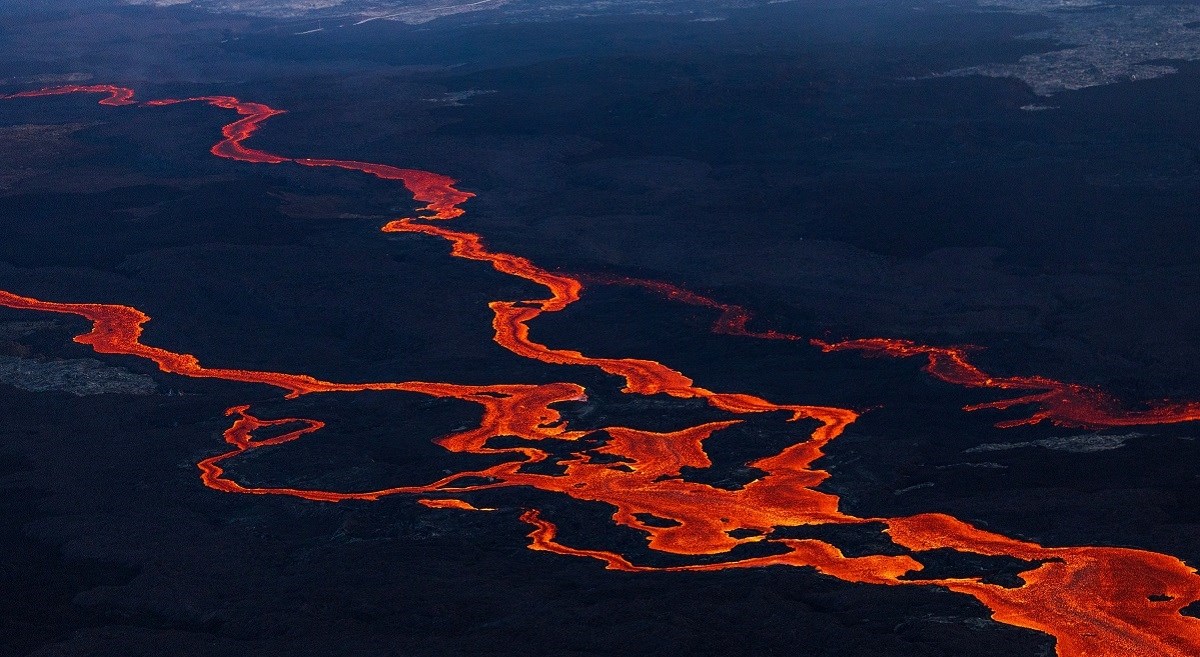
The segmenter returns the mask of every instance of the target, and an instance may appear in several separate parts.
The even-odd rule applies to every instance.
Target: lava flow
[[[942,381],[960,386],[1035,392],[1019,397],[966,406],[964,410],[1003,409],[1026,405],[1037,407],[1032,414],[1023,418],[999,422],[997,426],[1005,428],[1048,421],[1061,426],[1089,428],[1177,423],[1200,420],[1200,402],[1157,402],[1142,410],[1125,409],[1115,398],[1100,390],[1079,384],[1066,383],[1040,376],[994,376],[985,372],[968,360],[967,355],[972,347],[940,347],[921,345],[905,340],[881,338],[870,338],[837,342],[811,341],[825,352],[851,350],[873,355],[900,358],[922,356],[928,359],[923,371]]]
[[[773,330],[755,331],[749,329],[748,324],[753,318],[753,314],[743,306],[720,302],[673,284],[659,281],[620,276],[586,274],[578,276],[581,281],[589,283],[635,287],[643,288],[667,299],[688,305],[706,308],[718,311],[719,315],[712,325],[711,330],[718,334],[762,339],[798,341],[805,339],[798,335]]]
[[[1059,426],[1082,428],[1171,424],[1200,420],[1200,402],[1152,402],[1142,409],[1129,409],[1104,391],[1078,384],[1063,382],[1041,376],[998,376],[987,373],[969,360],[968,354],[980,348],[971,346],[942,347],[918,344],[909,340],[882,338],[865,338],[832,342],[810,338],[809,343],[827,353],[839,351],[856,351],[871,356],[902,358],[922,356],[928,359],[923,371],[944,382],[965,387],[1032,392],[1018,397],[965,406],[966,411],[989,409],[1002,410],[1020,406],[1031,406],[1037,408],[1025,417],[998,422],[997,427],[1008,428],[1048,421]],[[735,336],[774,340],[804,340],[803,336],[774,330],[754,331],[747,328],[754,315],[743,306],[718,301],[670,283],[629,277],[585,274],[578,277],[581,281],[607,285],[639,287],[672,301],[718,311],[719,315],[710,327],[713,333]]]
[[[200,102],[236,111],[241,118],[223,127],[223,138],[210,150],[219,157],[249,162],[342,168],[401,182],[423,206],[424,216],[390,221],[383,231],[421,233],[449,242],[452,256],[490,263],[496,270],[541,285],[550,292],[544,299],[491,302],[496,342],[516,354],[553,365],[594,367],[625,380],[625,393],[702,399],[728,418],[662,433],[617,426],[585,431],[571,429],[553,405],[586,399],[586,389],[572,382],[478,386],[423,382],[334,383],[307,375],[206,367],[194,356],[141,343],[142,327],[150,318],[134,308],[109,304],[49,302],[0,291],[0,305],[23,310],[77,315],[90,321],[93,329],[75,339],[101,353],[134,356],[152,361],[167,374],[273,386],[290,398],[320,393],[394,390],[469,401],[484,407],[479,426],[438,438],[435,442],[452,453],[508,455],[509,460],[479,470],[454,473],[429,483],[356,492],[246,486],[227,477],[222,463],[252,450],[288,444],[323,428],[322,421],[300,418],[258,419],[246,404],[226,410],[233,422],[223,436],[231,448],[198,463],[205,486],[229,493],[291,496],[317,501],[372,500],[395,494],[417,495],[419,504],[436,509],[481,510],[462,498],[464,494],[502,487],[530,487],[612,507],[614,523],[642,532],[649,550],[680,556],[723,555],[747,543],[772,548],[763,556],[669,567],[637,566],[631,557],[607,550],[570,547],[559,541],[557,527],[534,508],[520,516],[531,527],[531,549],[602,560],[609,569],[694,571],[779,566],[807,567],[843,581],[894,586],[938,586],[971,596],[989,608],[998,622],[1037,630],[1053,636],[1062,657],[1194,657],[1200,653],[1200,621],[1180,611],[1200,599],[1200,576],[1178,558],[1141,550],[1100,547],[1047,547],[986,532],[942,513],[893,518],[860,518],[841,512],[837,496],[815,488],[830,475],[814,466],[824,448],[858,417],[854,411],[827,407],[779,404],[748,394],[714,392],[698,386],[684,374],[655,361],[625,358],[593,358],[574,350],[552,348],[530,339],[529,322],[544,313],[560,311],[581,297],[581,279],[542,269],[524,257],[489,251],[480,236],[427,222],[456,218],[471,194],[456,189],[451,178],[421,171],[346,160],[291,158],[246,147],[243,142],[280,110],[226,96],[146,101],[144,107]],[[1108,399],[1039,377],[992,378],[968,363],[959,351],[899,342],[820,344],[828,350],[857,349],[895,356],[926,355],[931,375],[962,385],[1041,391],[1038,395],[989,405],[1042,404],[1037,419],[1103,425],[1191,420],[1181,410],[1099,414],[1086,410]],[[704,443],[716,433],[777,412],[789,422],[809,422],[809,435],[777,453],[746,464],[762,476],[731,490],[688,480],[683,470],[712,467]],[[977,578],[917,579],[925,552],[947,549],[971,554],[1010,557],[1029,562],[1020,586],[1006,587]],[[821,540],[779,538],[778,528],[803,525],[882,523],[890,540],[908,554],[847,557],[835,546]],[[791,335],[748,331],[749,312],[658,283],[676,299],[721,311],[716,327],[727,334],[794,340]],[[8,98],[103,92],[105,105],[135,105],[133,90],[111,86],[68,86],[14,94]],[[569,457],[557,457],[541,445],[548,440],[579,446]],[[554,459],[562,474],[538,474],[523,466]],[[255,438],[256,432],[269,429],[273,437]],[[1074,393],[1079,401],[1061,401]]]

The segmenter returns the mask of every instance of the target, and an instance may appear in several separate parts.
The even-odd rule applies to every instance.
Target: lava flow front
[[[136,309],[118,305],[49,302],[0,291],[0,305],[23,310],[77,315],[90,321],[93,329],[75,339],[99,352],[148,358],[166,373],[274,386],[289,398],[330,392],[403,391],[475,402],[484,409],[480,426],[438,438],[436,443],[452,453],[508,455],[509,460],[477,470],[451,474],[429,483],[357,492],[245,486],[227,478],[222,463],[250,451],[298,440],[324,427],[320,421],[301,418],[260,419],[244,404],[227,410],[234,423],[224,434],[229,450],[198,463],[205,485],[223,492],[292,496],[317,501],[373,500],[387,495],[413,494],[428,508],[482,511],[460,497],[465,493],[504,487],[528,487],[613,507],[612,521],[643,533],[651,550],[681,556],[720,555],[751,542],[773,548],[764,556],[661,568],[635,564],[631,557],[607,550],[570,547],[559,540],[557,527],[532,508],[520,517],[531,526],[531,549],[601,560],[608,568],[628,571],[736,569],[777,565],[809,568],[848,582],[895,586],[938,586],[973,597],[989,608],[997,621],[1044,632],[1056,638],[1058,654],[1067,657],[1194,657],[1200,653],[1200,621],[1180,611],[1200,598],[1200,576],[1178,558],[1141,550],[1100,547],[1046,547],[983,531],[945,514],[926,514],[894,518],[860,518],[841,512],[838,497],[815,488],[830,475],[814,466],[824,447],[858,417],[851,409],[779,404],[748,394],[715,392],[698,386],[684,374],[652,360],[590,357],[578,351],[548,347],[531,339],[529,323],[543,313],[560,311],[579,299],[583,286],[580,278],[547,271],[523,257],[490,251],[479,235],[447,229],[436,222],[458,217],[471,194],[456,189],[451,178],[427,172],[356,161],[288,157],[245,147],[244,142],[279,110],[224,95],[142,102],[151,107],[200,102],[235,111],[241,118],[225,126],[212,154],[244,162],[341,168],[401,182],[423,206],[423,216],[389,221],[383,231],[419,233],[447,241],[454,257],[487,262],[498,271],[546,287],[546,298],[491,302],[496,342],[513,353],[552,365],[594,367],[624,380],[624,393],[700,399],[730,418],[663,433],[616,426],[586,431],[571,429],[553,405],[585,398],[585,388],[575,383],[475,386],[427,382],[335,383],[307,375],[205,367],[195,356],[141,343],[142,327],[150,317]],[[992,378],[968,362],[961,350],[879,340],[818,345],[827,350],[852,349],[892,356],[926,356],[930,374],[957,385],[1039,391],[1035,395],[984,405],[992,408],[1031,403],[1039,409],[1028,421],[1047,419],[1065,424],[1104,426],[1196,419],[1200,405],[1182,404],[1133,413],[1122,412],[1102,393],[1037,377]],[[734,491],[686,479],[684,469],[712,466],[703,444],[716,433],[767,413],[816,427],[780,452],[748,463],[763,475]],[[917,579],[925,552],[943,550],[1027,560],[1021,586],[1010,588],[973,578]],[[819,540],[778,538],[778,528],[801,525],[882,523],[892,541],[908,554],[848,557],[831,544]],[[795,340],[797,335],[748,331],[749,313],[740,307],[717,303],[666,284],[656,284],[672,298],[721,311],[716,330],[734,335]],[[85,93],[105,93],[102,105],[136,105],[132,89],[99,85],[59,87],[19,93],[8,98]],[[580,446],[566,458],[557,457],[538,443],[551,439]],[[536,474],[524,465],[556,459],[562,474]],[[492,446],[492,439],[504,436],[514,446]],[[255,432],[273,427],[273,437],[257,439]]]

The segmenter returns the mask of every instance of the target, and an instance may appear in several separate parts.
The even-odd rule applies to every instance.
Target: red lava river
[[[385,232],[421,233],[447,241],[454,257],[487,262],[498,271],[539,284],[547,290],[545,298],[490,302],[496,343],[521,356],[554,365],[594,367],[623,380],[625,394],[698,398],[734,417],[664,434],[615,426],[596,431],[572,431],[552,405],[585,398],[585,388],[575,383],[473,386],[428,382],[339,383],[296,374],[205,367],[195,356],[144,344],[139,339],[149,316],[129,306],[45,301],[0,290],[0,305],[15,309],[80,316],[93,323],[90,331],[74,338],[102,354],[130,355],[153,361],[164,373],[272,385],[291,398],[317,393],[396,390],[474,402],[485,411],[478,427],[438,438],[435,443],[451,452],[511,455],[508,461],[482,469],[452,474],[430,483],[359,492],[245,486],[225,476],[222,463],[254,449],[291,442],[322,428],[324,423],[304,418],[259,419],[244,405],[226,410],[233,423],[223,434],[230,450],[198,463],[205,485],[229,493],[284,495],[319,501],[372,500],[395,494],[415,495],[430,508],[481,510],[457,496],[473,491],[505,487],[528,487],[611,506],[613,522],[642,532],[652,550],[684,556],[721,555],[744,543],[771,543],[775,555],[664,568],[639,565],[617,552],[571,547],[559,538],[557,527],[531,508],[520,517],[531,526],[531,549],[600,560],[615,571],[710,570],[780,566],[806,567],[848,582],[888,586],[936,586],[971,596],[990,609],[996,621],[1053,635],[1061,657],[1195,657],[1200,654],[1200,621],[1180,611],[1200,598],[1200,575],[1176,557],[1141,550],[1105,547],[1048,547],[984,531],[948,515],[932,513],[892,518],[861,518],[841,512],[838,497],[816,489],[829,474],[813,466],[825,447],[858,417],[854,411],[832,407],[780,404],[749,394],[716,392],[698,386],[686,375],[654,360],[598,358],[541,344],[530,338],[529,323],[542,314],[559,311],[579,299],[584,281],[645,286],[678,301],[719,310],[716,332],[760,338],[799,340],[798,335],[748,331],[749,312],[663,283],[626,279],[596,280],[547,271],[523,257],[490,251],[479,235],[445,228],[472,195],[455,189],[453,179],[433,173],[357,161],[287,157],[250,148],[243,143],[280,110],[225,95],[135,102],[133,90],[111,85],[57,87],[9,95],[10,99],[78,93],[103,94],[101,105],[157,107],[195,101],[234,111],[240,117],[222,128],[223,138],[210,149],[215,156],[246,162],[340,168],[400,182],[423,206],[420,217],[395,219],[382,227]],[[1004,425],[1041,422],[1090,427],[1178,422],[1200,419],[1200,403],[1165,404],[1130,412],[1099,390],[1038,377],[993,377],[969,362],[966,350],[877,338],[815,345],[827,351],[850,350],[890,357],[924,357],[928,374],[952,384],[1019,392],[1019,397],[968,408],[1030,407],[1032,415]],[[681,469],[710,467],[703,442],[717,432],[763,413],[783,413],[788,419],[814,421],[817,427],[780,452],[748,463],[765,474],[736,491],[684,480]],[[1018,587],[1006,587],[974,577],[917,580],[906,577],[922,570],[921,553],[937,549],[1031,561]],[[882,523],[891,540],[910,554],[848,557],[831,544],[819,540],[778,538],[771,533],[782,526],[870,523]],[[603,440],[556,462],[566,471],[558,475],[533,474],[522,466],[554,458],[538,441],[579,441],[585,437]],[[489,445],[499,436],[520,439],[516,448]],[[271,437],[255,438],[257,431],[272,426]]]

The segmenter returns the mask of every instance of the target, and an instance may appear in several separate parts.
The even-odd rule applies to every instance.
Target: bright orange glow
[[[653,360],[594,357],[533,342],[528,324],[543,313],[560,311],[580,298],[580,278],[550,272],[521,257],[487,250],[480,236],[424,222],[451,219],[463,213],[459,205],[472,197],[443,175],[362,162],[286,157],[244,147],[243,142],[280,110],[223,96],[144,102],[155,107],[197,101],[236,111],[242,118],[225,126],[212,152],[222,158],[259,163],[335,167],[399,181],[423,204],[427,216],[389,221],[383,231],[421,233],[447,241],[454,257],[487,262],[496,270],[546,287],[547,298],[491,302],[496,342],[516,354],[552,365],[592,367],[623,379],[625,393],[701,399],[730,418],[663,433],[616,426],[593,431],[572,430],[553,405],[586,399],[584,387],[574,383],[476,386],[423,382],[334,383],[307,375],[206,367],[195,357],[140,342],[147,315],[128,306],[87,303],[55,303],[0,291],[0,305],[16,309],[76,315],[92,322],[92,330],[75,338],[100,353],[144,357],[169,374],[274,386],[290,397],[333,392],[402,391],[473,402],[484,409],[479,426],[438,438],[435,443],[453,453],[510,455],[510,460],[479,470],[454,473],[428,483],[360,492],[246,486],[228,478],[221,464],[246,452],[290,443],[323,428],[322,421],[300,418],[260,419],[245,404],[226,410],[233,421],[223,436],[230,449],[198,463],[204,485],[228,493],[285,495],[317,501],[373,500],[396,494],[431,495],[417,500],[427,508],[476,510],[457,494],[503,487],[529,487],[613,507],[613,522],[642,532],[650,549],[677,555],[721,555],[744,543],[772,544],[779,553],[734,561],[698,563],[663,569],[635,565],[629,558],[611,551],[568,547],[559,541],[557,527],[532,508],[521,516],[531,527],[531,549],[602,560],[610,569],[695,571],[772,566],[806,567],[848,582],[896,586],[938,586],[979,599],[1002,623],[1039,630],[1054,637],[1062,657],[1194,657],[1200,653],[1200,621],[1179,611],[1200,598],[1200,575],[1177,558],[1146,551],[1103,547],[1046,547],[983,531],[947,515],[927,514],[896,518],[859,518],[841,512],[838,497],[815,488],[830,475],[814,466],[823,449],[858,417],[854,411],[828,407],[778,404],[750,394],[714,392],[698,386],[687,376]],[[1106,410],[1112,401],[1099,392],[1038,377],[993,378],[968,363],[961,349],[928,347],[889,339],[818,345],[827,350],[854,349],[891,356],[927,356],[931,375],[958,385],[1039,391],[1037,395],[984,405],[999,408],[1025,403],[1039,405],[1038,414],[1026,420],[1102,426],[1195,419],[1191,404],[1168,405],[1135,414]],[[704,443],[713,435],[764,413],[782,413],[790,421],[810,420],[810,434],[777,453],[748,463],[763,475],[735,490],[686,480],[683,469],[711,467]],[[1033,562],[1018,588],[1005,588],[977,578],[918,580],[905,577],[921,570],[923,552],[945,548],[982,555],[1008,556]],[[892,540],[912,554],[847,557],[833,545],[818,540],[778,538],[776,528],[818,524],[882,522]],[[670,285],[625,279],[617,282],[648,287],[681,301],[721,311],[716,330],[734,335],[795,340],[797,335],[748,331],[749,311],[719,303]],[[103,105],[133,104],[133,90],[108,86],[72,86],[15,94],[9,98],[84,92],[106,94]],[[582,445],[567,458],[556,457],[538,444],[549,439]],[[562,475],[528,473],[523,465],[557,458]],[[491,440],[502,436],[520,441],[517,446],[492,447]],[[255,432],[267,428],[286,431],[268,438],[255,438]]]
[[[1126,410],[1117,400],[1100,390],[1077,384],[1066,383],[1039,376],[992,376],[968,361],[967,354],[973,347],[939,347],[920,345],[906,340],[869,338],[831,343],[812,339],[813,344],[826,352],[852,350],[872,355],[904,358],[923,355],[927,360],[924,371],[944,382],[967,387],[1034,392],[1020,397],[967,406],[964,410],[1001,409],[1027,405],[1037,408],[1027,417],[997,423],[998,427],[1011,427],[1048,421],[1061,426],[1090,428],[1177,423],[1200,420],[1200,402],[1156,402],[1141,410]]]
[[[802,336],[773,330],[759,331],[751,331],[747,326],[753,317],[752,313],[742,306],[720,302],[693,292],[671,283],[629,277],[589,274],[579,276],[583,282],[607,285],[617,285],[643,288],[670,300],[689,305],[717,310],[719,314],[711,327],[714,333],[736,336],[775,340],[803,340]]]
[[[67,85],[62,86],[20,92],[2,97],[7,99],[16,98],[24,98],[71,94],[76,93],[98,93],[107,94],[107,97],[99,101],[100,105],[112,106],[133,105],[134,89],[109,85]]]
[[[418,503],[429,508],[451,509],[469,511],[493,511],[496,509],[488,508],[482,508],[476,507],[468,502],[457,499],[438,499],[422,498],[417,500]]]
[[[903,358],[922,356],[928,359],[923,371],[944,382],[965,387],[1025,391],[1034,393],[1013,398],[966,406],[967,411],[986,409],[1002,410],[1023,405],[1037,408],[1027,417],[996,423],[999,427],[1008,428],[1047,421],[1060,426],[1087,428],[1181,423],[1200,419],[1200,402],[1155,401],[1138,410],[1130,410],[1102,390],[1038,376],[996,376],[983,371],[969,360],[968,354],[980,348],[971,346],[938,347],[918,344],[907,340],[883,338],[866,338],[831,342],[810,338],[810,343],[825,352],[856,351],[872,356]],[[582,281],[600,284],[639,287],[679,303],[716,310],[720,313],[712,326],[713,333],[770,340],[803,340],[803,336],[771,330],[751,331],[747,327],[754,315],[742,306],[720,302],[669,283],[643,279],[588,274],[579,277]]]

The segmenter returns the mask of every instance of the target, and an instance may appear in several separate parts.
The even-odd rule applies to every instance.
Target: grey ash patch
[[[893,491],[893,495],[899,496],[915,490],[926,488],[934,487],[936,483],[930,482],[925,482],[910,486]]]
[[[496,90],[489,90],[469,89],[462,91],[444,93],[441,97],[424,99],[427,102],[444,106],[451,107],[463,106],[463,101],[476,96],[498,93]]]
[[[33,355],[30,349],[16,341],[32,334],[56,328],[57,324],[51,321],[0,322],[0,383],[33,392],[60,391],[82,396],[100,394],[122,394],[147,395],[157,393],[157,386],[151,378],[119,367],[110,366],[92,358],[52,359]]]
[[[74,73],[52,74],[43,74],[24,76],[19,76],[0,79],[0,83],[5,84],[25,85],[36,84],[47,85],[80,83],[92,80],[94,76],[92,74],[83,72],[72,72]]]
[[[149,377],[117,367],[108,366],[97,360],[88,358],[55,360],[9,356],[0,356],[0,383],[35,392],[59,391],[81,396],[101,394],[122,394],[147,395],[156,393],[157,386]]]
[[[1034,447],[1074,453],[1087,453],[1112,450],[1124,446],[1126,442],[1145,434],[1135,432],[1124,434],[1086,434],[1012,443],[987,443],[965,450],[969,453],[973,453],[1008,450],[1021,448]]]
[[[1024,81],[1037,93],[1043,95],[1119,82],[1151,79],[1175,73],[1177,69],[1169,64],[1169,60],[1186,61],[1200,60],[1200,34],[1194,26],[1200,21],[1200,6],[1193,4],[1103,4],[1091,1],[1035,0],[984,0],[980,5],[990,10],[1001,10],[1046,16],[1059,22],[1056,28],[1022,35],[1028,39],[1050,39],[1062,44],[1062,49],[1027,55],[1013,63],[987,64],[948,71],[944,76],[967,76],[1012,77]]]

